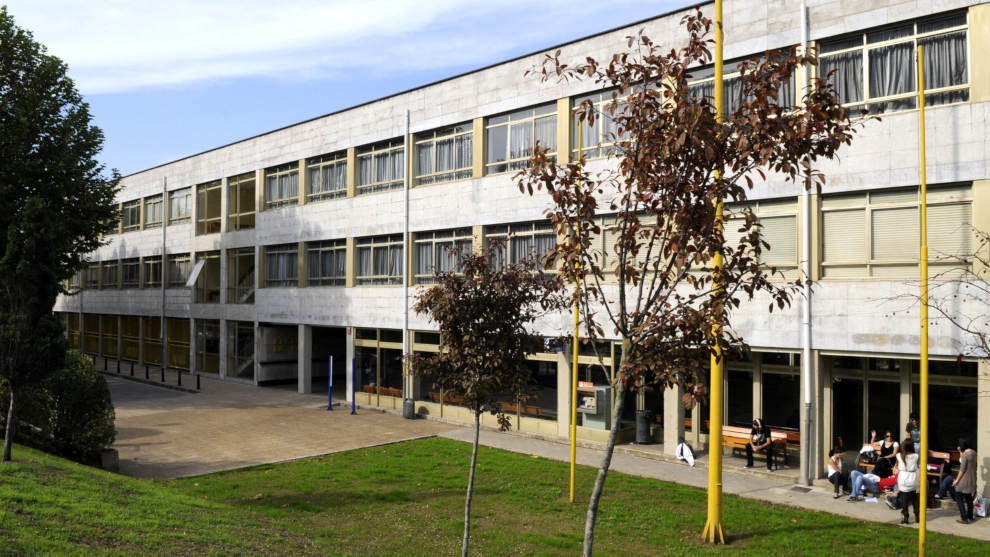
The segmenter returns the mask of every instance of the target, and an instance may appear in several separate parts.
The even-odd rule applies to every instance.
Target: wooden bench
[[[961,454],[957,451],[944,451],[928,450],[928,464],[940,462],[944,465],[939,472],[927,471],[926,475],[929,480],[933,479],[940,481],[947,473],[951,473],[950,470],[953,464],[958,464],[960,459]]]
[[[746,446],[751,440],[751,428],[724,425],[722,428],[722,446],[731,448],[734,456],[737,450],[745,452]],[[781,459],[786,466],[788,461],[787,454],[787,448],[789,439],[794,439],[796,443],[800,444],[800,438],[799,433],[784,431],[779,431],[771,429],[771,443],[773,444],[774,454],[777,459]]]

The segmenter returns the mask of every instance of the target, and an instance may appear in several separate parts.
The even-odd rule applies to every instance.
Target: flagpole
[[[575,498],[576,452],[577,391],[578,382],[579,328],[579,305],[576,296],[573,311],[572,367],[571,390],[570,448],[569,500],[573,503]],[[580,165],[583,154],[583,122],[578,121],[578,162]],[[579,288],[579,281],[575,275],[575,293]],[[575,262],[576,267],[580,264]]]
[[[921,313],[920,396],[920,436],[919,475],[921,479],[919,497],[919,518],[918,555],[925,556],[927,512],[927,495],[928,489],[927,472],[928,450],[928,371],[928,268],[926,146],[924,82],[924,70],[923,45],[917,45],[917,65],[920,149],[920,234],[921,301],[920,308]]]
[[[704,540],[713,544],[725,544],[725,534],[722,519],[722,446],[723,380],[723,369],[724,361],[718,341],[721,330],[720,324],[715,324],[712,329],[713,347],[710,369],[709,471],[708,488],[708,518],[703,531]],[[722,124],[724,117],[722,0],[715,0],[714,97],[717,123]],[[713,293],[717,310],[722,291],[722,282],[721,271],[723,260],[721,252],[717,250],[713,259]],[[721,198],[715,200],[716,205],[715,224],[717,235],[722,236],[723,202]],[[715,167],[714,179],[717,183],[722,178],[722,168]],[[700,423],[693,426],[699,429]]]

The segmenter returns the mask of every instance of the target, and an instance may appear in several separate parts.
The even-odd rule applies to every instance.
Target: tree
[[[536,148],[530,168],[518,173],[520,189],[530,194],[545,189],[553,201],[547,214],[560,238],[549,262],[559,264],[567,284],[575,284],[572,301],[581,305],[583,329],[591,339],[614,335],[622,341],[621,360],[611,381],[614,395],[612,426],[587,511],[583,554],[591,555],[598,509],[613,452],[627,390],[652,385],[660,387],[683,386],[687,405],[706,397],[705,379],[699,375],[709,360],[745,351],[745,341],[728,326],[731,310],[758,296],[772,308],[785,308],[797,283],[770,282],[776,270],[761,264],[761,254],[771,248],[761,235],[758,219],[745,204],[755,179],[767,179],[767,174],[819,189],[825,178],[811,167],[816,159],[835,157],[841,145],[849,144],[855,131],[829,85],[819,79],[795,108],[781,96],[800,65],[817,63],[814,57],[776,51],[741,64],[734,110],[720,123],[704,89],[689,87],[692,69],[711,62],[708,37],[713,23],[698,11],[683,19],[689,40],[681,49],[667,49],[642,34],[628,39],[629,50],[600,63],[591,58],[572,66],[560,62],[560,51],[546,56],[541,69],[534,70],[544,81],[586,79],[603,89],[611,88],[611,101],[598,114],[589,100],[577,107],[576,116],[587,127],[599,119],[611,120],[614,169],[590,175],[581,160],[558,166],[544,149]],[[730,233],[739,240],[725,243],[722,219],[717,219],[722,203],[732,203]],[[721,254],[724,263],[715,267],[716,254]]]
[[[2,460],[10,460],[14,431],[16,400],[22,391],[64,365],[65,345],[60,326],[51,310],[63,284],[83,263],[83,256],[99,247],[101,236],[115,229],[117,213],[114,202],[119,176],[115,170],[105,178],[104,167],[95,160],[104,140],[101,130],[91,124],[90,110],[66,74],[66,65],[34,40],[30,32],[16,26],[5,7],[0,7],[0,208],[0,347],[0,377],[10,392]]]
[[[529,260],[516,264],[504,264],[502,245],[489,246],[486,255],[461,255],[456,271],[436,273],[436,284],[417,295],[414,309],[438,325],[440,336],[439,352],[433,355],[413,357],[413,368],[431,376],[443,394],[459,398],[474,414],[474,437],[466,495],[462,555],[467,556],[470,537],[470,515],[477,458],[481,415],[486,411],[495,415],[502,431],[511,426],[500,403],[507,399],[516,403],[526,398],[530,373],[525,356],[535,352],[536,344],[529,328],[531,323],[542,315],[559,311],[566,303],[559,277],[541,274],[536,261]]]

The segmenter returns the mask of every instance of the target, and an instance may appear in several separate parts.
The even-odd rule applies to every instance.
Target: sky
[[[92,110],[94,123],[104,131],[105,142],[100,161],[125,175],[285,126],[630,23],[694,4],[684,0],[611,0],[595,2],[552,0],[281,0],[171,0],[160,2],[132,0],[3,0],[17,25],[33,32],[35,39],[68,64],[70,75]]]

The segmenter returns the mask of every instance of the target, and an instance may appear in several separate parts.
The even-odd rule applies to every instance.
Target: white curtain
[[[371,184],[373,181],[373,161],[371,155],[366,155],[358,158],[358,164],[359,184],[364,185]]]
[[[532,251],[534,246],[533,237],[531,236],[524,236],[520,237],[514,237],[510,238],[510,248],[511,258],[510,262],[514,264],[518,263],[524,259],[533,255]]]
[[[436,171],[434,169],[433,144],[426,143],[428,144],[421,144],[417,146],[417,154],[418,174],[421,175],[431,174]]]
[[[549,234],[539,234],[535,236],[535,255],[538,257],[542,257],[555,247],[556,236]]]
[[[509,145],[510,149],[509,156],[510,159],[517,159],[525,157],[529,157],[532,153],[533,143],[533,131],[532,122],[526,121],[521,123],[517,123],[510,126],[510,136]]]
[[[454,142],[453,137],[436,141],[436,171],[439,172],[454,170]]]
[[[535,120],[535,138],[542,148],[552,151],[556,151],[557,146],[556,139],[556,116],[541,117]]]
[[[454,270],[456,265],[456,255],[449,252],[456,245],[452,242],[437,242],[435,245],[437,268],[438,272],[450,272]]]
[[[384,276],[388,274],[389,265],[388,246],[374,246],[372,249],[373,260],[372,275],[377,276]]]
[[[358,268],[357,275],[360,277],[368,277],[372,275],[372,247],[360,247],[358,250]]]
[[[968,80],[967,55],[967,43],[965,31],[932,37],[917,41],[924,46],[925,80],[926,89],[965,84]],[[969,98],[969,90],[960,90],[930,95],[926,95],[926,102],[934,105],[965,101]]]
[[[487,163],[494,163],[506,161],[507,147],[507,125],[503,125],[490,128],[487,131]]]
[[[391,165],[391,179],[396,180],[402,179],[405,175],[404,160],[404,149],[398,149],[390,153]]]
[[[379,183],[388,181],[393,176],[390,176],[389,153],[379,153],[374,155],[374,182]]]
[[[393,245],[389,247],[389,260],[388,277],[397,277],[401,278],[403,270],[403,264],[402,260],[403,256],[403,251],[401,245]]]
[[[416,275],[429,275],[433,273],[433,243],[418,243],[416,246]]]
[[[874,98],[899,94],[908,93],[915,91],[915,76],[913,43],[903,43],[884,47],[874,48],[869,51],[870,76],[870,96]],[[913,107],[915,102],[913,98],[885,102],[886,110],[894,110],[905,109]]]
[[[472,164],[473,155],[472,137],[469,133],[465,135],[459,136],[455,139],[455,168],[461,169],[466,168],[470,168]]]
[[[820,61],[820,74],[824,77],[834,70],[836,71],[831,77],[831,81],[835,89],[840,103],[855,103],[863,100],[863,87],[862,50],[857,50],[850,52],[822,57]]]

